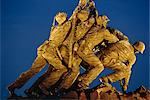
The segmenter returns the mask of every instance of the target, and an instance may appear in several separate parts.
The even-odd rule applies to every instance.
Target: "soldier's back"
[[[130,58],[131,57],[135,55],[134,53],[134,49],[130,43],[127,41],[123,40],[112,44],[110,44],[105,48],[103,48],[100,50],[101,56],[102,59],[103,57],[102,61],[103,59],[105,63],[106,61],[104,60],[107,60],[107,63],[109,62],[110,63],[112,59],[113,60],[115,61],[113,63],[121,62],[125,62],[129,60]],[[109,64],[108,64],[105,65],[111,65]]]

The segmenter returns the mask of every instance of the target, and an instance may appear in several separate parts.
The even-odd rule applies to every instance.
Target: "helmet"
[[[83,8],[84,7],[87,5],[87,0],[80,0],[79,2],[80,6],[81,4]]]
[[[77,16],[82,22],[88,19],[89,15],[89,13],[88,9],[83,9],[85,10],[81,10],[77,15]]]
[[[110,21],[108,17],[105,15],[101,15],[103,16],[98,16],[96,19],[96,21],[98,25],[102,25],[104,23],[108,23],[108,21]]]
[[[145,44],[143,42],[139,41],[137,43],[136,41],[133,45],[133,46],[135,49],[143,54],[143,53],[145,49]]]
[[[57,24],[61,24],[65,22],[67,18],[67,14],[63,12],[59,12],[55,17],[55,20],[59,23]]]

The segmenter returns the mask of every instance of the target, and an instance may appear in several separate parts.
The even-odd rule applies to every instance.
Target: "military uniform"
[[[57,48],[61,45],[65,38],[71,27],[71,22],[69,21],[65,22],[64,24],[56,26],[51,32],[51,35],[49,41],[45,41],[38,49],[37,56],[34,62],[29,70],[21,74],[17,80],[7,88],[12,92],[15,88],[20,88],[33,76],[43,69],[44,67],[47,63],[48,61],[48,64],[52,65],[55,69],[56,70],[52,72],[50,77],[51,77],[52,80],[49,81],[52,81],[48,84],[46,85],[50,86],[48,85],[53,85],[58,79],[59,81],[60,76],[65,72],[67,71],[67,69],[62,63],[58,55],[57,54]],[[44,83],[45,81],[42,83],[45,84],[47,83]]]
[[[55,28],[52,30],[50,38],[49,43],[44,50],[44,53],[42,55],[46,60],[48,63],[54,67],[54,69],[51,73],[48,79],[43,80],[41,84],[46,87],[48,87],[54,85],[59,79],[62,75],[63,73],[67,72],[67,66],[65,66],[63,65],[61,60],[59,56],[58,55],[57,50],[60,45],[61,45],[65,38],[71,27],[71,21],[67,21],[67,22],[60,26]]]
[[[61,82],[61,87],[67,89],[71,86],[76,78],[79,74],[79,72],[80,62],[81,64],[82,65],[83,65],[84,68],[88,70],[92,69],[88,66],[90,65],[85,65],[84,61],[79,57],[78,56],[75,51],[75,61],[74,59],[73,62],[72,72],[69,74],[72,74],[68,76],[63,80],[65,80],[62,84]],[[68,51],[67,47],[63,46],[60,48],[60,51],[64,61],[65,61],[66,64],[68,64],[68,58],[69,54],[68,56]],[[116,30],[112,31],[108,30],[120,40],[128,40],[128,38],[119,31]],[[101,28],[98,26],[94,26],[89,32],[89,34],[93,34],[92,33],[99,30]],[[81,33],[81,35],[76,32],[75,36],[76,40],[79,39],[77,40],[81,39],[82,35]],[[91,43],[93,42],[97,44],[95,41],[96,41],[98,42],[95,37],[96,37],[98,36],[94,34],[93,36],[96,36],[94,37],[93,38],[94,41],[90,40],[92,41]],[[87,35],[86,37],[90,37],[92,39],[90,36],[91,35]],[[91,44],[93,47],[90,48],[92,49],[94,46],[94,44]],[[108,39],[113,35],[110,35],[110,37],[105,37],[108,38]],[[97,39],[100,38],[99,36]],[[89,45],[90,45],[90,44],[86,43]],[[100,48],[99,48],[97,49],[102,49]],[[81,63],[81,62],[81,60],[83,62]],[[100,36],[102,35],[101,33]],[[76,51],[78,50],[74,50]],[[77,62],[79,63],[76,63]]]
[[[72,64],[71,71],[72,71],[70,75],[66,76],[65,79],[64,78],[62,85],[58,88],[64,87],[62,88],[68,89],[73,83],[79,74],[80,64],[82,60],[81,59],[76,53],[77,52],[74,52],[72,60]],[[76,29],[74,40],[77,41],[83,37],[92,26],[95,22],[94,18],[90,18],[89,20],[83,22],[77,26],[77,31]],[[70,37],[68,36],[66,40],[63,43],[60,48],[61,55],[66,65],[68,64],[69,60],[69,48],[68,44],[69,46]],[[53,83],[53,79],[50,78],[52,77],[47,77],[38,85],[42,85],[48,88],[49,86],[45,84],[51,84],[51,80]],[[47,57],[49,57],[48,55]]]
[[[135,63],[136,59],[136,58],[133,46],[127,41],[125,40],[121,40],[123,41],[120,41],[114,44],[110,44],[107,48],[103,49],[102,48],[99,52],[99,55],[98,56],[101,61],[105,67],[115,71],[114,73],[107,75],[101,78],[102,82],[111,83],[115,82],[119,80],[121,80],[125,78],[125,85],[123,86],[127,86],[130,78],[132,65]]]
[[[83,9],[80,11],[80,7],[84,8],[82,4],[84,2],[85,4],[87,3],[83,0],[81,3],[82,0],[81,0],[79,4],[78,6],[73,13],[73,14],[70,18],[71,27],[69,31],[68,36],[66,39],[64,38],[66,37],[67,36],[61,33],[62,32],[66,29],[64,28],[60,28],[62,29],[58,32],[62,34],[55,34],[53,33],[58,33],[56,28],[52,31],[50,39],[49,47],[43,50],[47,50],[42,55],[50,64],[54,66],[56,70],[54,70],[50,73],[52,74],[47,75],[47,77],[46,78],[44,74],[43,76],[44,78],[41,83],[40,81],[39,87],[44,88],[48,88],[52,85],[54,85],[58,80],[60,76],[61,78],[63,71],[64,73],[67,69],[67,66],[62,65],[62,61],[61,63],[60,58],[63,57],[64,53],[66,53],[67,50],[67,56],[64,57],[67,57],[62,59],[67,63],[64,65],[68,65],[69,61],[69,51],[70,43],[74,44],[75,41],[73,40],[72,42],[71,40],[73,32],[74,31],[77,37],[75,40],[78,38],[82,38],[84,34],[88,31],[95,22],[94,18],[89,18],[91,19],[87,20],[89,12],[88,14],[87,9]],[[72,59],[73,64],[72,65],[71,69],[74,73],[72,75],[66,76],[69,78],[65,78],[65,79],[63,83],[71,84],[68,86],[71,86],[73,82],[74,82],[76,78],[79,74],[79,68],[80,63],[82,60],[75,54],[73,58]],[[79,19],[81,20],[81,23],[77,25],[77,30],[75,30],[77,18],[76,20],[75,16],[80,18]],[[60,47],[62,48],[60,49],[63,53],[59,54],[57,48]],[[86,18],[85,18],[81,15],[85,14],[87,15]],[[37,80],[35,84],[38,83],[38,82],[42,77],[38,80]],[[64,87],[68,88],[69,87],[64,84]],[[77,36],[77,34],[76,34],[78,31],[80,35]],[[61,19],[58,17],[57,17],[60,21],[61,23]],[[67,79],[71,80],[71,82],[67,80]],[[60,40],[64,40],[65,39],[65,40],[64,42]],[[29,89],[32,91],[32,88]],[[80,31],[82,31],[82,35],[81,33]],[[69,25],[68,29],[70,27]],[[32,86],[33,88],[35,87],[33,86]],[[79,10],[80,12],[78,12]],[[63,39],[61,39],[62,37]],[[57,50],[57,54],[56,52]]]
[[[80,64],[83,58],[82,57],[88,58],[87,59],[88,62],[90,58],[90,60],[91,62],[89,63],[94,63],[95,61],[96,64],[99,63],[99,60],[95,55],[92,50],[96,45],[103,41],[103,39],[110,40],[110,42],[116,42],[118,40],[117,37],[116,37],[112,34],[110,34],[108,30],[103,29],[101,30],[100,26],[96,25],[94,26],[93,27],[91,23],[92,29],[91,27],[87,27],[87,25],[84,25],[83,29],[82,27],[81,27],[77,26],[77,30],[75,34],[75,41],[79,41],[74,45],[74,48],[76,48],[75,45],[78,44],[76,45],[80,46],[78,50],[77,48],[74,52],[73,65],[71,69],[72,69],[71,75],[70,75],[65,78],[63,84],[62,82],[60,87],[62,87],[66,89],[68,89],[73,83],[79,73]],[[62,57],[66,64],[68,64],[68,62],[67,62],[69,58],[68,57],[68,51],[67,46],[62,46],[60,49]],[[83,53],[86,52],[86,48],[88,50],[87,52],[91,55],[78,54],[79,52]],[[89,22],[94,22],[94,19],[90,18],[89,21],[86,21],[90,24]],[[82,43],[85,41],[87,41],[84,45],[83,47]],[[96,68],[94,69],[98,71],[97,69],[101,70],[103,69]],[[79,27],[80,30],[81,28],[81,31],[78,30],[78,27]],[[83,51],[79,51],[82,49],[84,49]],[[89,30],[89,31],[87,34],[86,32]],[[85,34],[86,33],[85,37],[83,34]],[[82,38],[84,37],[84,39],[80,39]],[[112,39],[109,39],[110,38]],[[91,81],[92,83],[92,80]]]
[[[93,48],[104,40],[104,39],[109,41],[110,43],[114,43],[118,41],[118,38],[112,34],[106,29],[103,29],[97,28],[97,30],[93,29],[96,31],[93,32],[91,28],[91,34],[89,30],[89,32],[81,43],[78,49],[77,54],[87,63],[92,67],[87,73],[82,75],[79,79],[80,82],[81,80],[80,86],[81,84],[83,88],[86,88],[104,69],[104,67],[102,63],[96,55],[94,54],[93,49]]]
[[[78,46],[81,46],[84,41],[89,41],[85,43],[83,48],[79,47],[79,49],[75,50],[73,60],[72,71],[70,74],[71,75],[66,76],[64,80],[63,79],[63,83],[61,83],[60,88],[62,87],[63,88],[68,89],[73,83],[79,74],[80,65],[83,58],[82,59],[79,57],[80,55],[84,57],[88,57],[87,58],[89,62],[89,58],[91,62],[89,63],[94,63],[92,62],[98,63],[99,60],[95,55],[92,50],[94,47],[94,45],[96,45],[103,41],[103,39],[101,38],[105,37],[104,39],[108,40],[109,39],[110,41],[111,42],[115,42],[119,39],[117,37],[112,34],[110,34],[108,30],[104,29],[103,28],[100,32],[100,27],[98,26],[94,26],[96,27],[92,27],[85,37],[84,39],[86,40],[81,40],[79,44],[81,44]],[[67,46],[63,45],[62,46],[60,49],[60,50],[62,57],[66,64],[68,64],[68,61],[69,57],[68,59],[69,53],[68,55],[68,50]],[[77,51],[82,49],[86,49],[88,50],[87,52],[91,54],[88,56],[82,54],[82,55],[77,53],[78,52],[80,51]],[[82,34],[77,34],[77,36],[75,35],[76,40],[79,39],[81,39],[82,36],[83,38]],[[98,67],[96,67],[95,70],[102,70]],[[95,59],[92,58],[94,58],[98,59],[95,61]],[[86,52],[86,50],[82,50],[85,52]],[[74,44],[74,48],[76,48],[75,46]],[[112,38],[110,39],[108,38]],[[82,52],[81,50],[80,52]],[[84,34],[84,31],[83,32]],[[94,57],[93,56],[94,54]],[[91,81],[92,83],[92,80]]]
[[[78,41],[86,35],[86,34],[91,28],[94,24],[95,23],[95,19],[92,17],[87,20],[82,21],[84,22],[78,23],[74,36],[73,51],[72,65],[70,75],[66,76],[62,83],[61,82],[60,89],[61,87],[67,89],[74,83],[74,82],[78,76],[80,71],[79,72],[80,68],[80,64],[82,60],[78,55],[76,52],[78,48]],[[61,48],[60,49],[62,57],[66,64],[68,64],[68,58],[69,60],[68,55],[69,57],[68,51],[69,53],[68,48],[69,50],[68,45],[70,38],[69,36],[64,42]]]

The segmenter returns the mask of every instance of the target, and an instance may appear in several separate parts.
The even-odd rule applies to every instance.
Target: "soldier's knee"
[[[100,62],[97,64],[95,64],[95,67],[98,67],[98,69],[104,70],[104,67],[102,63]]]
[[[99,72],[102,72],[104,70],[104,66],[102,66],[98,68]]]
[[[104,66],[99,67],[102,69],[100,70],[104,70]]]

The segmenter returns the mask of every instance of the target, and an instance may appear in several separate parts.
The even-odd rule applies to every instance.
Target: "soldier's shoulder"
[[[71,21],[67,21],[62,24],[57,26],[52,30],[54,31],[58,31],[59,29],[63,29],[65,27],[70,28],[71,24]]]
[[[67,26],[65,25],[70,26],[71,25],[71,21],[70,20],[66,21],[63,25],[60,26]]]
[[[132,45],[129,41],[125,40],[121,40],[120,42],[119,40],[119,43],[127,48],[128,48],[128,50],[132,52],[133,53],[134,53],[134,49]]]
[[[125,40],[122,40],[118,42],[125,45],[132,45],[128,42],[130,41]]]

